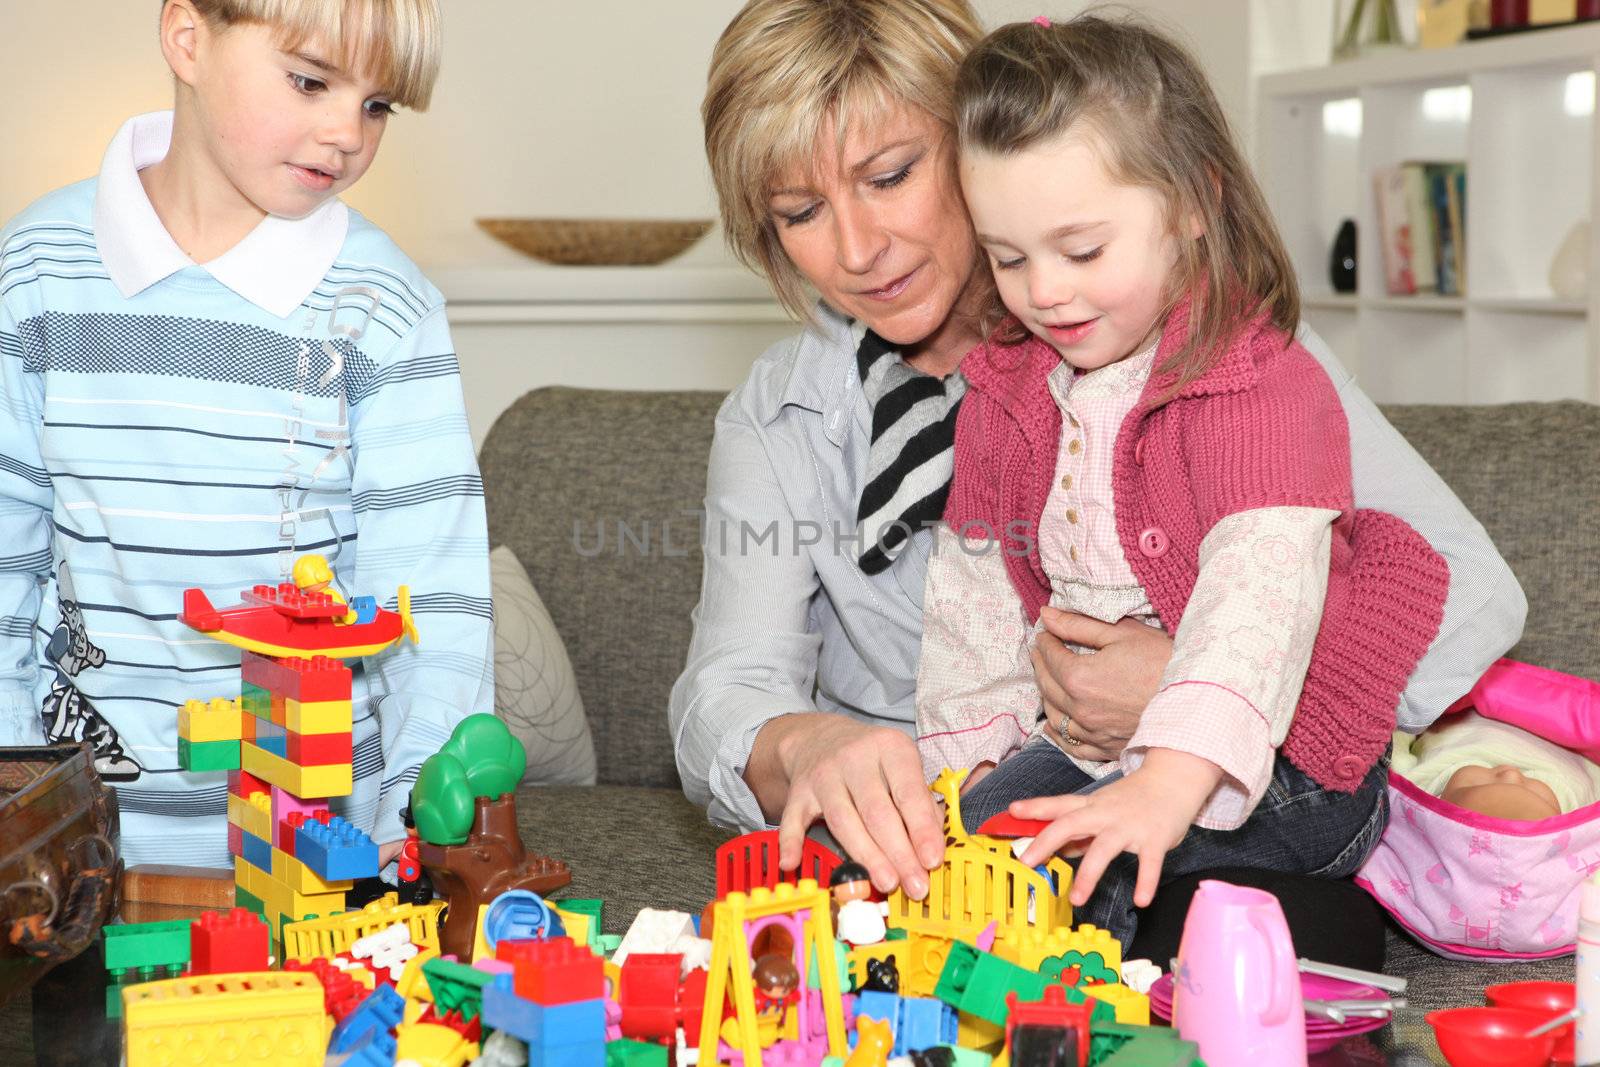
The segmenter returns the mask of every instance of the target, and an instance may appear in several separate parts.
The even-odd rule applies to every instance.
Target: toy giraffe
[[[943,825],[946,848],[968,839],[961,817],[960,798],[960,788],[970,772],[966,770],[957,771],[946,767],[929,787],[932,792],[941,797],[944,803]]]

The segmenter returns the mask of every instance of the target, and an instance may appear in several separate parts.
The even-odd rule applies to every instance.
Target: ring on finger
[[[1069,729],[1071,722],[1070,718],[1065,715],[1063,715],[1058,728],[1058,732],[1064,743],[1069,746],[1077,746],[1081,744],[1081,740],[1072,736]]]

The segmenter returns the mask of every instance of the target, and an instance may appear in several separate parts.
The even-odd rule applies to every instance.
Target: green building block
[[[934,990],[934,995],[953,1007],[998,1025],[1004,1025],[1008,1017],[1007,994],[1015,991],[1020,1001],[1042,1000],[1044,988],[1052,983],[1042,975],[1032,972],[961,942],[951,942],[949,953]]]
[[[436,957],[424,963],[422,969],[440,1014],[460,1010],[463,1020],[469,1020],[481,1014],[482,990],[493,978],[492,974],[461,963]]]
[[[668,1060],[666,1046],[628,1039],[618,1039],[607,1043],[605,1047],[605,1067],[667,1067]]]
[[[1124,1045],[1136,1038],[1146,1034],[1150,1031],[1150,1027],[1112,1021],[1095,1024],[1092,1020],[1089,1064],[1093,1067]]]
[[[102,928],[105,950],[105,968],[114,976],[130,971],[172,967],[181,968],[190,962],[190,919],[160,922],[110,925]]]
[[[247,909],[265,918],[265,906],[263,901],[249,893],[241,887],[235,885],[235,906]]]
[[[250,683],[243,683],[241,687],[241,707],[244,712],[261,719],[271,719],[271,703],[272,697],[269,690]]]
[[[1196,1044],[1156,1030],[1145,1028],[1147,1032],[1128,1041],[1104,1059],[1090,1061],[1098,1067],[1206,1067],[1199,1057]]]
[[[617,934],[604,934],[597,936],[590,934],[590,945],[597,953],[608,959],[620,945],[624,935]]]
[[[180,736],[178,740],[178,760],[181,769],[196,772],[240,769],[240,740],[230,740],[203,742],[192,742]]]

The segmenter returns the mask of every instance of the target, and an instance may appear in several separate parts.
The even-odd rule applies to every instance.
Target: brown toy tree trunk
[[[487,797],[476,797],[473,827],[465,844],[443,846],[420,842],[419,856],[436,888],[446,899],[449,908],[440,934],[440,953],[456,955],[462,961],[470,960],[475,940],[478,909],[508,889],[525,889],[543,895],[569,884],[572,874],[562,861],[526,852],[518,831],[514,793],[507,793],[492,801]]]

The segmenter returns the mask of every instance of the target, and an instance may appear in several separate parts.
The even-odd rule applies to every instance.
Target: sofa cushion
[[[531,785],[593,785],[596,781],[596,764],[591,732],[578,691],[573,669],[562,638],[524,568],[510,549],[501,545],[490,553],[495,630],[495,712],[524,746],[528,763],[522,781]]]
[[[714,417],[723,395],[709,392],[637,392],[542,388],[524,395],[496,420],[480,452],[491,544],[507,544],[524,564],[566,643],[593,731],[600,783],[677,787],[678,781],[666,713],[670,689],[685,661],[691,633],[690,612],[698,599],[701,571],[696,511],[702,505]]]
[[[1600,406],[1576,401],[1476,406],[1393,406],[1382,409],[1388,418],[1440,475],[1484,526],[1522,585],[1530,606],[1522,641],[1510,652],[1511,657],[1590,678],[1600,678],[1600,644],[1593,640],[1595,618],[1600,617],[1600,525],[1594,507],[1600,496]]]

